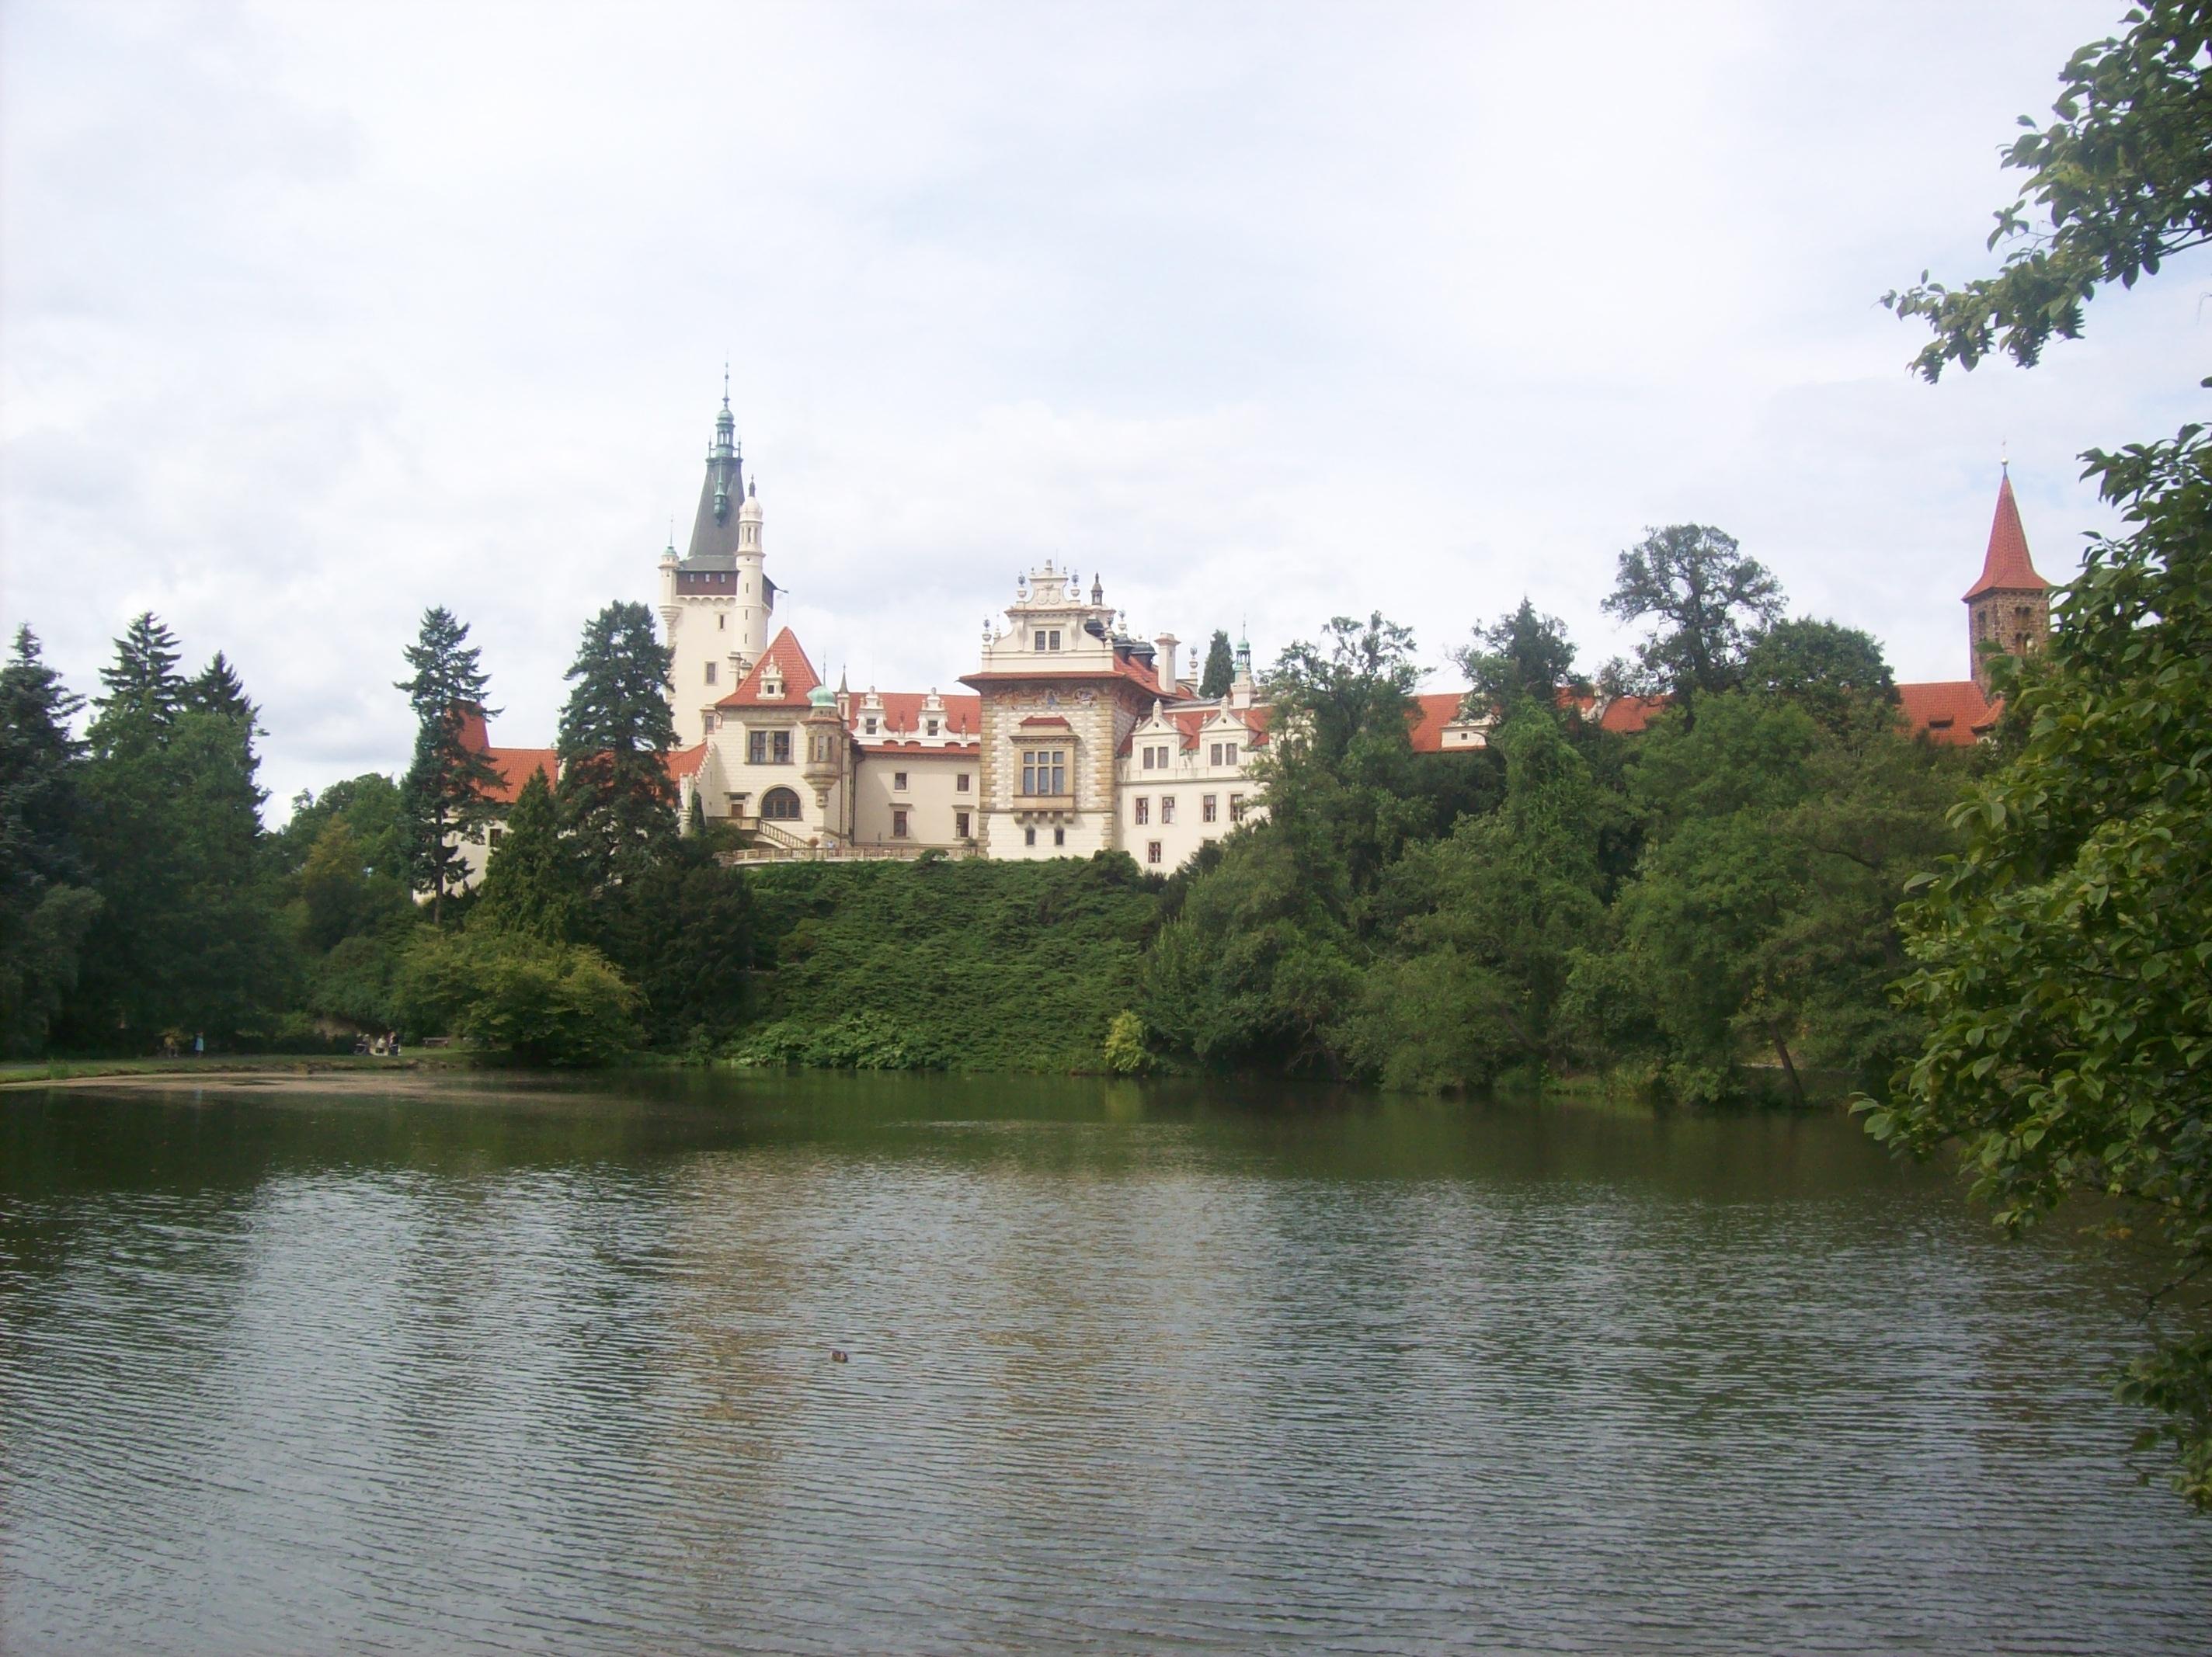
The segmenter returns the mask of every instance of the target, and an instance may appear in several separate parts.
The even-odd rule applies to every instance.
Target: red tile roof
[[[1970,600],[1988,591],[2042,592],[2051,586],[2034,568],[2008,473],[2002,482],[1984,566],[1979,578],[1963,597]]]
[[[708,750],[708,744],[703,742],[690,748],[672,750],[666,757],[666,768],[672,780],[678,780],[696,774]]]
[[[491,798],[503,804],[513,804],[533,773],[543,772],[550,786],[557,780],[557,751],[552,748],[537,749],[486,747],[483,750],[495,769],[501,774],[501,786],[489,792]]]
[[[1460,691],[1445,693],[1425,693],[1413,695],[1408,714],[1409,741],[1414,751],[1426,753],[1443,751],[1443,736],[1446,726],[1456,721],[1468,693]]]
[[[1019,722],[1023,727],[1055,727],[1064,729],[1071,728],[1069,720],[1063,716],[1054,714],[1027,716]]]
[[[1900,717],[1908,730],[1941,745],[1971,746],[1995,724],[2002,711],[2002,701],[1988,701],[1972,680],[1898,684]]]
[[[759,707],[805,709],[809,694],[822,683],[790,628],[782,628],[732,692],[716,704],[718,707]],[[761,682],[770,665],[781,669],[785,688],[781,697],[768,697],[761,695]]]
[[[909,692],[874,692],[881,704],[881,735],[906,731],[918,737],[923,733],[923,719],[933,716],[925,711],[928,693]],[[975,736],[980,731],[981,696],[956,693],[942,696],[942,734]],[[848,697],[850,725],[856,734],[867,712],[858,695]]]
[[[1650,697],[1623,695],[1615,697],[1607,703],[1598,722],[1601,730],[1628,734],[1640,733],[1645,730],[1655,717],[1670,705],[1672,698],[1664,695]]]

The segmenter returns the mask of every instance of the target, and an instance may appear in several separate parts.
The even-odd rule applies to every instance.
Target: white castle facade
[[[1047,561],[1020,581],[1002,620],[987,624],[977,665],[957,693],[858,691],[827,685],[799,638],[775,622],[776,589],[766,569],[763,508],[748,486],[726,395],[686,554],[667,549],[659,562],[659,614],[672,657],[671,697],[679,748],[672,760],[687,820],[693,808],[747,831],[759,855],[822,858],[917,855],[927,850],[1000,859],[1036,859],[1124,850],[1148,869],[1170,871],[1258,807],[1251,763],[1267,743],[1267,708],[1252,678],[1249,646],[1238,648],[1235,681],[1225,695],[1203,699],[1179,671],[1176,639],[1127,637],[1095,575],[1086,593],[1077,576]]]
[[[687,553],[667,548],[659,563],[659,615],[672,658],[669,691],[678,745],[669,759],[686,821],[693,809],[746,831],[750,858],[915,857],[929,851],[1000,859],[1040,859],[1123,850],[1150,871],[1170,871],[1262,806],[1252,763],[1267,745],[1270,709],[1252,676],[1249,644],[1237,646],[1232,685],[1218,697],[1201,697],[1178,669],[1176,638],[1129,636],[1095,575],[1089,586],[1048,561],[1020,580],[1002,618],[987,622],[976,665],[956,693],[859,691],[826,685],[798,637],[774,622],[777,589],[766,568],[763,508],[747,486],[726,390]],[[1966,595],[1972,679],[1898,685],[1903,726],[1932,743],[1965,746],[1984,738],[2002,708],[1986,696],[1984,645],[2033,649],[2048,630],[2051,585],[2034,569],[2008,476],[2002,479],[1982,576]],[[1465,753],[1486,747],[1489,717],[1470,715],[1466,690],[1417,694],[1408,709],[1408,742],[1416,753]],[[533,772],[558,773],[553,750],[494,748],[479,713],[466,738],[489,756],[501,780],[494,798],[510,804]],[[1573,696],[1581,716],[1619,733],[1641,731],[1667,698]],[[472,883],[503,832],[494,827],[486,842],[460,847]]]

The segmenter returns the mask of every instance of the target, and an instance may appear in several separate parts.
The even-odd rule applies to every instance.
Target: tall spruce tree
[[[266,792],[259,787],[247,718],[193,706],[190,687],[174,673],[175,640],[149,614],[132,621],[103,680],[83,781],[86,855],[103,905],[88,940],[82,982],[65,1014],[66,1034],[88,1044],[145,1047],[166,1028],[222,1037],[253,1026],[276,1007],[290,966],[276,922],[276,902],[258,813]]]
[[[468,740],[471,725],[496,713],[483,704],[489,678],[480,667],[480,650],[466,644],[469,628],[441,605],[424,611],[416,643],[404,652],[414,676],[395,686],[408,695],[419,726],[412,761],[402,786],[408,822],[410,868],[415,889],[430,895],[433,921],[442,921],[444,898],[465,883],[464,843],[480,845],[500,810],[491,795],[501,780],[486,753]]]
[[[188,704],[189,685],[174,670],[181,654],[174,634],[149,610],[133,618],[118,643],[115,661],[100,672],[104,695],[96,701],[99,712],[89,736],[95,749],[111,745],[114,740],[151,740],[172,726]]]
[[[1230,638],[1225,630],[1216,629],[1212,636],[1199,686],[1199,695],[1207,698],[1218,698],[1228,692],[1235,678],[1234,656]]]
[[[50,1022],[76,981],[82,945],[100,902],[88,885],[79,838],[83,744],[71,733],[70,722],[83,703],[41,659],[38,641],[27,625],[19,628],[11,657],[0,672],[0,1052],[32,1053],[42,1049]]]
[[[677,790],[665,761],[676,738],[668,695],[672,651],[658,640],[651,611],[643,603],[611,603],[586,624],[576,660],[566,677],[574,683],[558,724],[557,746],[560,762],[559,804],[589,888],[601,891],[639,870],[678,830]]]

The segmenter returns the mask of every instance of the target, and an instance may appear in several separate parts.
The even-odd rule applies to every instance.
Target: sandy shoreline
[[[212,1066],[99,1073],[56,1077],[35,1075],[0,1080],[0,1092],[58,1089],[141,1091],[210,1090],[233,1092],[276,1089],[310,1083],[317,1091],[428,1093],[445,1082],[469,1072],[448,1066],[422,1066],[403,1060],[387,1066],[368,1068],[309,1063],[251,1068]]]

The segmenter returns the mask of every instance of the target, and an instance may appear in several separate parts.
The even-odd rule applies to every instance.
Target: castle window
[[[934,737],[939,734],[939,724],[938,720],[933,718],[926,721],[926,735]]]
[[[965,840],[970,836],[971,824],[971,814],[967,811],[957,811],[956,815],[956,838]]]
[[[1147,842],[1146,861],[1148,865],[1158,865],[1164,862],[1163,843],[1159,841],[1154,840]]]
[[[1206,794],[1201,798],[1201,819],[1203,822],[1212,823],[1218,822],[1218,795]]]
[[[1176,801],[1174,796],[1162,796],[1160,801],[1160,821],[1163,825],[1174,823],[1176,818]]]
[[[1055,652],[1061,649],[1062,634],[1060,629],[1035,629],[1034,637],[1034,649],[1038,652]]]
[[[491,850],[497,851],[504,838],[505,830],[499,827],[492,827],[489,831],[489,846]]]
[[[1233,741],[1224,744],[1224,764],[1233,767],[1238,763],[1238,744]]]
[[[726,630],[726,613],[717,612],[717,618],[718,630]]]
[[[1066,843],[1066,829],[1062,828],[1056,828],[1054,831],[1054,842],[1055,847],[1064,847]]]
[[[792,759],[792,741],[790,731],[754,731],[748,733],[747,762],[757,765],[769,764],[788,765]]]
[[[891,814],[891,834],[893,838],[904,839],[908,836],[908,811],[904,809],[895,809]]]
[[[710,686],[717,683],[717,663],[708,659],[704,665],[704,682]]]
[[[908,788],[908,773],[902,771],[894,772],[892,785],[894,790],[902,792]]]
[[[1216,768],[1223,765],[1223,744],[1217,742],[1210,745],[1210,763]]]
[[[970,786],[970,774],[963,772],[956,774],[955,786],[957,792],[969,792]]]
[[[1065,795],[1066,792],[1066,750],[1032,750],[1023,754],[1020,792],[1023,795],[1051,797]]]
[[[789,788],[779,787],[769,790],[761,799],[761,815],[765,819],[788,821],[797,819],[801,816],[799,795]]]
[[[1024,846],[1034,847],[1036,844],[1036,830],[1033,826],[1024,829]]]
[[[1148,797],[1138,796],[1133,800],[1133,822],[1138,824],[1144,824],[1149,822],[1149,812],[1150,802]]]
[[[878,734],[878,721],[875,716],[870,715],[864,719],[864,734],[872,736]]]
[[[1229,797],[1229,805],[1230,817],[1232,823],[1242,822],[1244,812],[1245,804],[1244,796],[1239,793],[1231,793]]]

